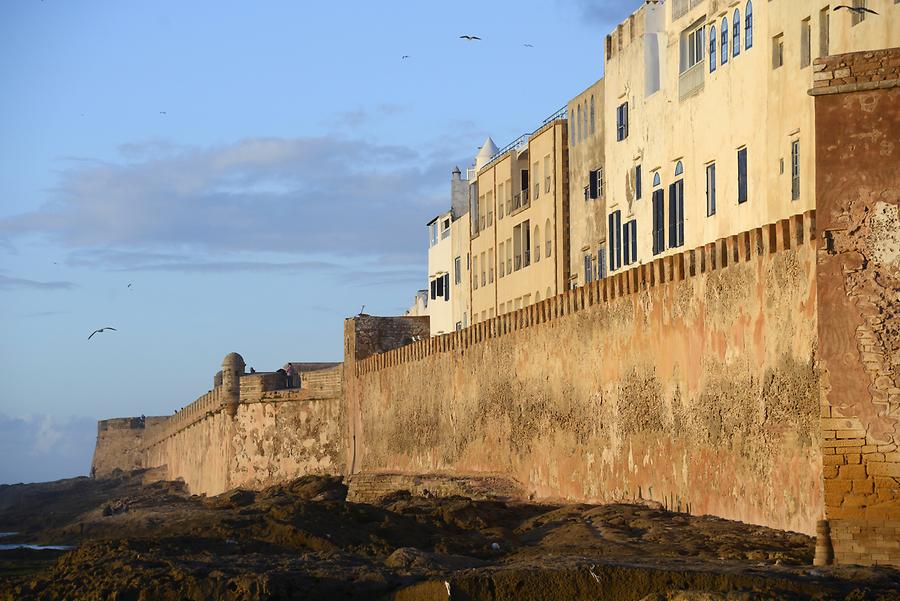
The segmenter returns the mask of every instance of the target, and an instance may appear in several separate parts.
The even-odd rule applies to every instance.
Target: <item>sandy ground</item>
[[[76,545],[72,552],[0,551],[0,599],[223,600],[356,599],[413,600],[588,600],[681,601],[783,599],[900,600],[900,571],[883,568],[812,568],[814,540],[808,536],[702,516],[693,516],[640,505],[545,505],[476,501],[465,498],[419,498],[401,490],[373,505],[346,502],[346,487],[337,479],[305,478],[259,492],[235,491],[211,498],[188,495],[179,483],[140,484],[139,473],[106,482],[82,478],[51,483],[0,487],[0,530],[20,533],[2,541]]]

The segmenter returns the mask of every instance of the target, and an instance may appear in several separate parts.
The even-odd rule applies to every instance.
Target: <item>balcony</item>
[[[679,79],[679,100],[682,101],[691,96],[699,92],[703,89],[705,80],[705,60],[701,60],[680,74]]]

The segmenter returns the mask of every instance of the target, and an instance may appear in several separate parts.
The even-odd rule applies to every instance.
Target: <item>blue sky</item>
[[[318,3],[282,0],[10,0],[0,5],[0,228],[0,455],[0,483],[51,479],[87,473],[97,418],[170,413],[206,391],[224,355],[235,350],[260,371],[275,369],[287,361],[341,360],[343,318],[359,312],[399,314],[425,282],[426,222],[448,205],[450,171],[457,165],[464,169],[488,134],[501,146],[534,127],[602,75],[603,38],[639,2],[568,0]],[[89,332],[105,325],[119,328],[86,341]],[[461,34],[479,35],[483,42],[460,41]]]

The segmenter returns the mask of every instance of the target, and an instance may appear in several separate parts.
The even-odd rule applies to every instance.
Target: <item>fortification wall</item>
[[[809,213],[653,262],[458,332],[422,341],[367,358],[354,347],[361,324],[358,319],[346,321],[345,393],[349,419],[348,462],[354,472],[457,473],[489,472],[511,475],[534,497],[604,502],[641,498],[657,500],[669,507],[811,533],[823,512],[816,343],[815,214]]]
[[[151,435],[165,423],[167,417],[129,417],[104,420],[98,422],[98,431],[94,454],[92,459],[91,472],[95,477],[102,478],[111,476],[117,470],[128,472],[142,467],[142,449],[146,437]]]
[[[269,386],[283,382],[283,376],[276,374],[246,374],[240,378],[240,402],[230,406],[222,387],[217,387],[181,410],[144,442],[142,466],[160,468],[159,477],[184,480],[190,491],[196,494],[217,494],[235,487],[260,488],[282,481],[308,474],[336,475],[342,473],[346,435],[341,388],[342,370],[339,366],[303,374],[304,388],[269,390]],[[280,378],[277,383],[271,376]]]
[[[817,204],[823,236],[820,244],[818,277],[819,331],[823,387],[822,412],[825,501],[836,563],[872,563],[900,565],[900,347],[900,170],[900,48],[880,51],[836,56],[817,61],[816,74]]]

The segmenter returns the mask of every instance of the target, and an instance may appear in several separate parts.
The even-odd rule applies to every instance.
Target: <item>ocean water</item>
[[[71,546],[53,545],[46,545],[48,546],[25,544],[0,544],[0,551],[20,549],[41,550],[53,550],[66,551],[75,548]]]

